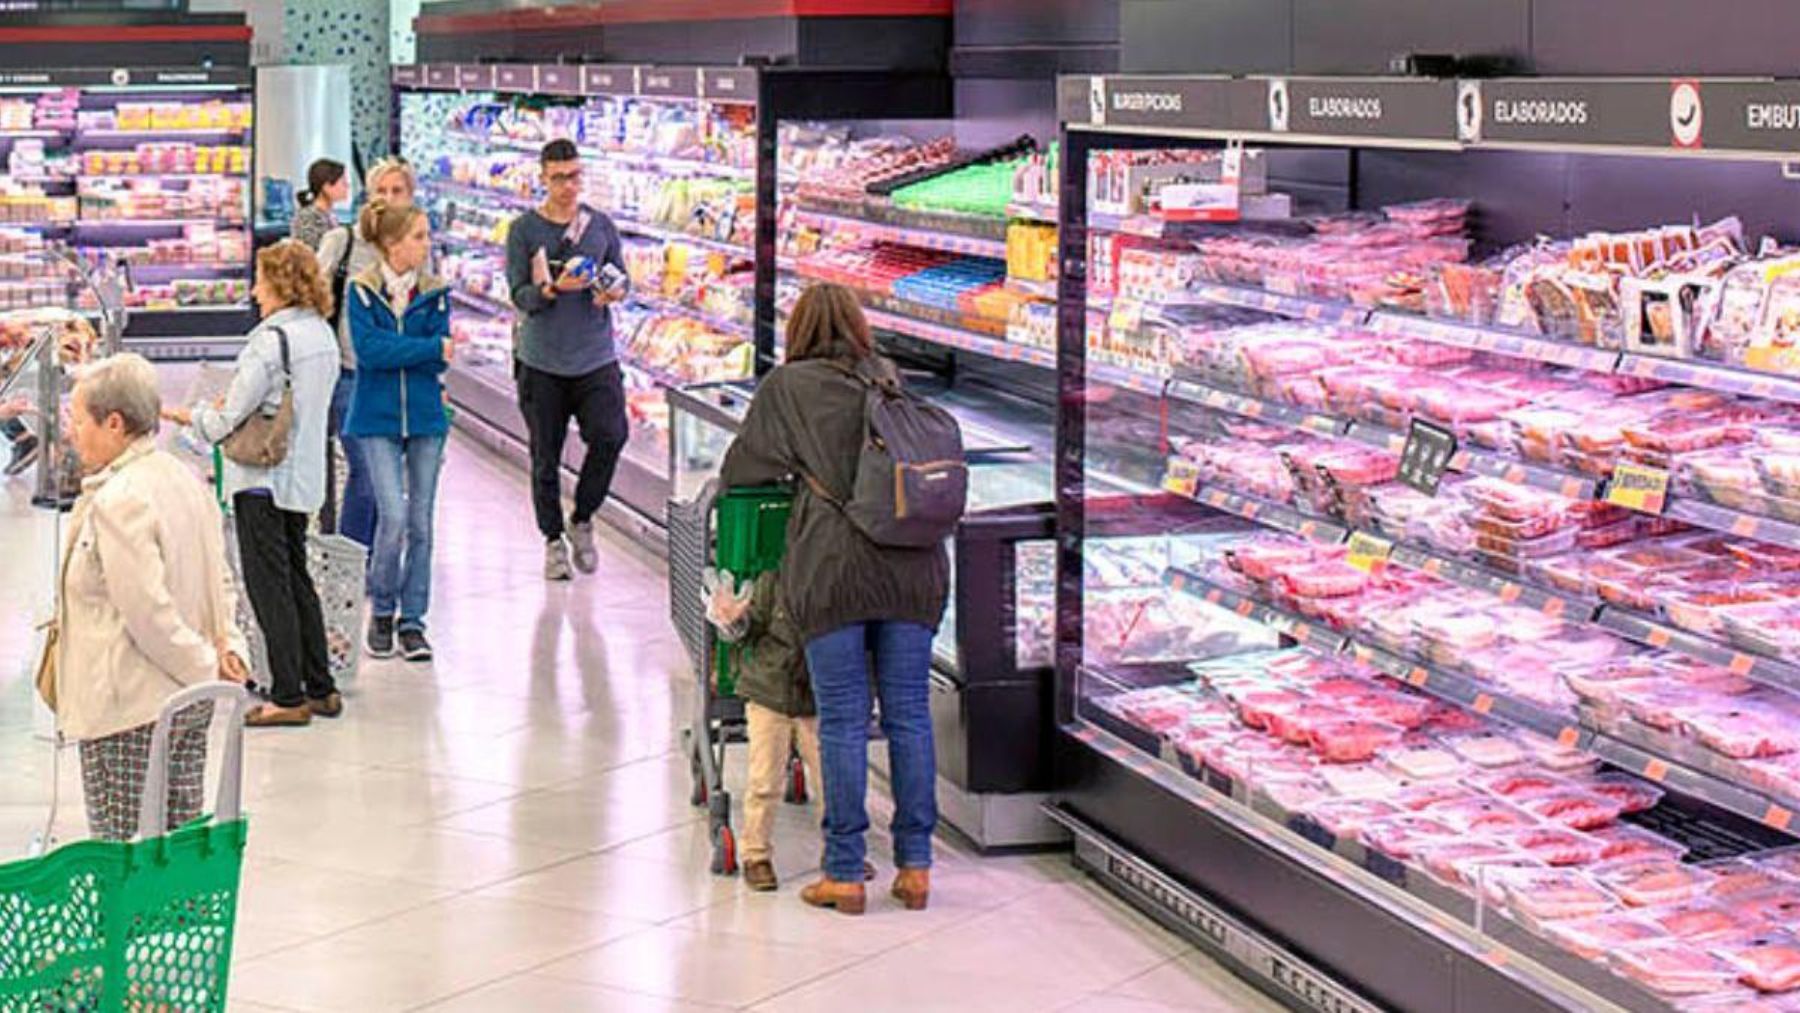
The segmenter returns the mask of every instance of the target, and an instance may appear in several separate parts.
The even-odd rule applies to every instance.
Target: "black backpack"
[[[812,475],[803,476],[814,493],[837,508],[873,542],[887,547],[918,548],[934,546],[953,534],[966,509],[969,476],[959,424],[947,411],[906,391],[894,378],[872,378],[860,370],[838,366],[865,387],[864,429],[853,493],[847,501],[839,500]]]

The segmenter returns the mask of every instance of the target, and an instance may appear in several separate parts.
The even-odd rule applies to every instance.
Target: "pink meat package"
[[[1800,988],[1800,939],[1787,932],[1777,931],[1723,940],[1713,946],[1713,953],[1737,971],[1742,982],[1762,992],[1788,992]]]

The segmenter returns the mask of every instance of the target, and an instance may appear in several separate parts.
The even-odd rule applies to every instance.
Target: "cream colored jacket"
[[[185,686],[218,679],[219,661],[214,644],[222,636],[242,659],[249,656],[236,622],[236,590],[225,551],[221,511],[207,486],[187,467],[146,438],[129,447],[111,466],[85,480],[69,522],[58,607],[61,635],[57,668],[58,728],[67,738],[91,741],[155,721],[166,699]]]

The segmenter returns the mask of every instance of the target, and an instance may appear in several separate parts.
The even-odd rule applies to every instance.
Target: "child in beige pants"
[[[737,695],[745,701],[748,737],[748,791],[739,845],[746,884],[755,891],[773,891],[779,886],[772,859],[772,836],[776,810],[783,801],[790,771],[789,759],[796,748],[811,777],[817,778],[821,770],[817,719],[803,645],[784,603],[776,571],[768,571],[753,581],[747,596],[731,587],[734,581],[727,577],[715,588],[709,610],[722,640],[732,645],[737,663]]]

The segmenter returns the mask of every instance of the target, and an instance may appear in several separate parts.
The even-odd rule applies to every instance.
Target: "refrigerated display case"
[[[1800,96],[1777,82],[1153,78],[1065,78],[1057,473],[1059,786],[1055,808],[1086,867],[1285,1001],[1307,1008],[1442,1010],[1780,1008],[1800,980],[1786,974],[1796,827],[1800,654],[1782,633],[1797,595],[1783,450],[1800,417],[1780,244],[1792,187],[1780,168],[1800,145],[1756,111]],[[1232,643],[1153,610],[1180,606],[1261,629]],[[1153,655],[1122,653],[1106,631],[1161,629]],[[1120,580],[1149,592],[1150,607],[1115,599]]]
[[[0,223],[8,250],[44,242],[67,248],[95,268],[122,269],[130,278],[124,298],[135,311],[127,339],[144,351],[158,351],[171,341],[242,336],[253,319],[249,307],[250,199],[253,82],[247,67],[9,70],[6,94],[0,97],[0,169]],[[0,281],[0,307],[44,305],[55,301],[54,280],[10,269]]]
[[[780,109],[800,115],[855,114],[877,106],[941,113],[949,94],[941,78],[904,72],[815,71],[798,68],[671,68],[631,65],[431,65],[396,67],[401,152],[420,168],[422,198],[435,217],[441,266],[454,287],[453,335],[464,347],[446,382],[452,398],[480,428],[517,446],[526,442],[511,390],[512,310],[504,277],[504,235],[510,219],[538,201],[537,153],[550,138],[575,140],[586,166],[584,201],[612,217],[624,237],[633,294],[614,311],[615,334],[626,376],[632,431],[613,489],[628,511],[614,516],[654,543],[671,488],[669,424],[663,392],[694,384],[750,379],[772,360],[774,187],[773,144],[760,143]],[[566,463],[575,468],[582,450],[571,444]]]

